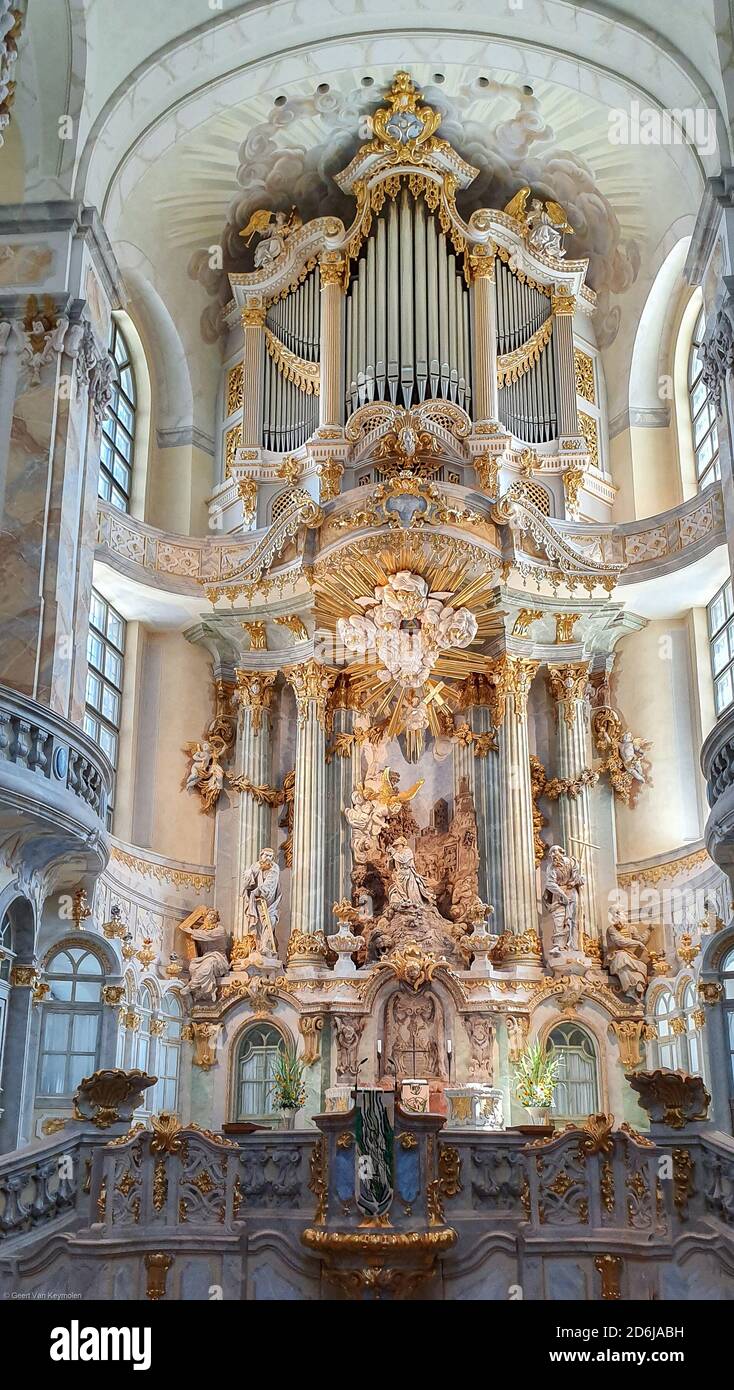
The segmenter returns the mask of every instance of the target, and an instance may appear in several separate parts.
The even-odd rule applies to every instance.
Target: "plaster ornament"
[[[191,939],[197,951],[197,955],[189,961],[189,983],[184,987],[195,1002],[216,1003],[220,979],[229,972],[229,964],[226,952],[226,932],[220,920],[219,912],[214,909],[199,906],[180,925],[179,930]]]
[[[184,745],[184,751],[189,754],[191,761],[190,769],[185,784],[187,790],[196,790],[201,797],[203,809],[207,812],[214,807],[220,796],[224,782],[224,772],[220,760],[225,750],[225,741],[218,735],[210,739],[206,738],[200,742],[191,742]]]
[[[443,650],[468,647],[477,634],[477,619],[467,608],[453,608],[448,601],[451,593],[429,593],[428,585],[422,577],[404,569],[391,576],[385,585],[376,586],[373,596],[362,596],[355,601],[364,612],[337,620],[337,632],[347,651],[362,657],[374,653],[382,668],[377,674],[383,681],[396,680],[406,689],[418,689],[424,685]]]
[[[634,927],[629,924],[622,907],[613,907],[609,914],[609,923],[606,934],[606,965],[610,975],[616,977],[623,993],[641,1000],[646,990],[652,961],[646,947],[652,928]]]
[[[336,1039],[337,1054],[336,1061],[337,1081],[342,1078],[352,1078],[357,1074],[359,1062],[358,1051],[366,1020],[365,1016],[346,1015],[344,1016],[334,1015],[333,1020]]]
[[[238,233],[245,241],[245,245],[249,246],[253,236],[257,234],[260,239],[254,253],[255,269],[269,269],[283,253],[288,236],[302,225],[302,219],[293,206],[289,213],[278,211],[274,213],[267,209],[259,209],[253,212],[246,226]]]
[[[261,851],[258,861],[246,870],[243,881],[243,895],[246,901],[245,919],[248,931],[257,935],[259,953],[264,957],[278,957],[274,931],[279,921],[281,895],[279,886],[280,872],[273,849],[268,847]]]

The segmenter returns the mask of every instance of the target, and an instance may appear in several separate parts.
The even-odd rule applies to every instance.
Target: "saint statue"
[[[646,947],[651,928],[635,928],[630,925],[622,908],[616,907],[610,909],[608,926],[606,934],[606,963],[609,973],[617,978],[623,993],[632,995],[637,999],[643,998],[647,986],[650,957]],[[646,935],[643,941],[642,932]]]
[[[198,907],[178,928],[194,942],[197,956],[189,961],[189,978],[188,991],[195,1002],[216,1002],[219,979],[229,972],[229,964],[226,952],[226,932],[221,923],[219,912],[212,908]]]
[[[578,861],[566,853],[562,846],[555,845],[550,848],[542,902],[550,911],[553,922],[553,938],[552,949],[558,951],[580,950],[579,895],[585,881],[581,874]]]
[[[273,848],[262,849],[258,860],[246,870],[243,881],[243,894],[246,899],[245,919],[247,932],[255,934],[261,955],[265,957],[277,957],[277,951],[274,930],[278,923],[281,898],[279,886],[280,870],[276,862]]]
[[[388,899],[390,907],[395,908],[435,906],[435,895],[430,889],[426,880],[416,869],[414,855],[404,836],[398,836],[389,847],[388,854],[393,866],[393,870]]]

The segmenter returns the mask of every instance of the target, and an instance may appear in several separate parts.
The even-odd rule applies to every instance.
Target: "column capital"
[[[254,327],[262,328],[265,326],[266,314],[266,308],[264,304],[248,303],[242,308],[240,317],[243,329]]]
[[[262,726],[263,714],[269,714],[274,684],[278,673],[274,671],[253,671],[237,668],[235,672],[236,682],[236,698],[243,710],[247,709],[251,710],[253,731],[257,736]]]
[[[322,288],[333,285],[338,286],[341,291],[345,292],[347,287],[349,270],[349,263],[347,257],[339,252],[324,252],[319,262],[320,279]]]
[[[582,701],[586,698],[589,680],[589,661],[579,661],[569,663],[549,664],[547,670],[548,686],[553,699],[563,710],[564,720],[569,727],[573,724],[575,713],[575,704]]]
[[[325,729],[327,724],[328,707],[331,695],[339,673],[323,665],[314,658],[297,665],[284,668],[283,674],[293,689],[296,699],[299,725],[307,720],[310,704],[315,706],[319,724]]]
[[[551,311],[554,316],[571,316],[575,313],[576,305],[576,299],[566,285],[558,285],[551,296]]]
[[[518,720],[526,718],[528,697],[533,680],[541,662],[529,658],[516,656],[505,652],[493,662],[488,675],[490,683],[494,688],[494,703],[492,711],[493,722],[497,728],[503,721],[506,711],[507,696],[513,696],[514,714]]]
[[[482,279],[493,281],[495,277],[495,267],[496,247],[494,243],[490,242],[485,245],[472,247],[468,252],[467,259],[469,273],[467,278],[470,284]]]

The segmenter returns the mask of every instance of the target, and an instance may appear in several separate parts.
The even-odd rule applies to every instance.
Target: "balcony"
[[[710,809],[704,833],[706,847],[713,860],[727,872],[734,867],[734,706],[722,715],[703,744],[701,752],[701,765],[707,784],[707,796]]]
[[[16,869],[43,870],[52,862],[73,856],[77,872],[98,872],[107,862],[106,810],[112,783],[112,770],[103,752],[82,731],[46,707],[0,685],[0,847]]]

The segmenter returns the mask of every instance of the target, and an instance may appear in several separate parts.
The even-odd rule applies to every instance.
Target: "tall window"
[[[121,715],[125,621],[97,591],[92,590],[87,654],[88,660],[84,730],[103,750],[115,771],[117,767]],[[114,782],[108,808],[108,824],[111,824],[114,801]]]
[[[701,309],[693,335],[689,360],[688,385],[696,474],[700,489],[720,477],[719,448],[715,409],[703,378],[703,366],[700,351],[705,331],[704,311]]]
[[[730,578],[715,595],[707,607],[709,634],[714,692],[715,708],[717,716],[734,702],[734,605],[732,593],[732,583]]]
[[[553,1117],[568,1120],[584,1118],[599,1111],[598,1067],[595,1047],[591,1038],[586,1031],[573,1024],[565,1023],[553,1029],[548,1039],[548,1047],[554,1049],[558,1058],[558,1078],[554,1092],[553,1105]]]
[[[695,1015],[698,1004],[694,982],[690,981],[683,990],[682,1003],[686,1027],[685,1040],[687,1055],[686,1061],[688,1071],[693,1075],[702,1075],[702,1065],[699,1036],[695,1020]]]
[[[175,1112],[177,1106],[181,1048],[182,1014],[181,1004],[175,994],[168,992],[163,998],[159,1017],[156,1021],[158,1032],[155,1072],[158,1078],[154,1094],[154,1108],[156,1112],[164,1111]]]
[[[235,1120],[266,1120],[274,1115],[273,1095],[271,1090],[274,1066],[279,1052],[284,1046],[283,1037],[274,1026],[267,1024],[256,1024],[246,1030],[239,1044],[237,1055],[236,1075]]]
[[[661,1067],[679,1070],[682,1066],[682,1041],[678,1023],[679,1015],[672,991],[664,988],[655,1000],[654,1011],[658,1041],[657,1046],[658,1063]]]
[[[129,512],[134,440],[136,401],[135,384],[129,355],[125,340],[116,323],[113,319],[109,351],[115,367],[108,417],[103,422],[98,491],[101,497],[124,512]]]
[[[68,946],[59,948],[50,961],[45,976],[51,990],[43,1005],[39,1070],[38,1094],[43,1097],[71,1096],[83,1078],[90,1075],[97,1069],[99,1060],[99,1041],[102,1006],[103,968],[98,956],[84,948]]]
[[[2,1101],[3,1081],[3,1063],[10,990],[10,976],[14,959],[12,923],[7,912],[0,920],[0,1116],[3,1109]]]

